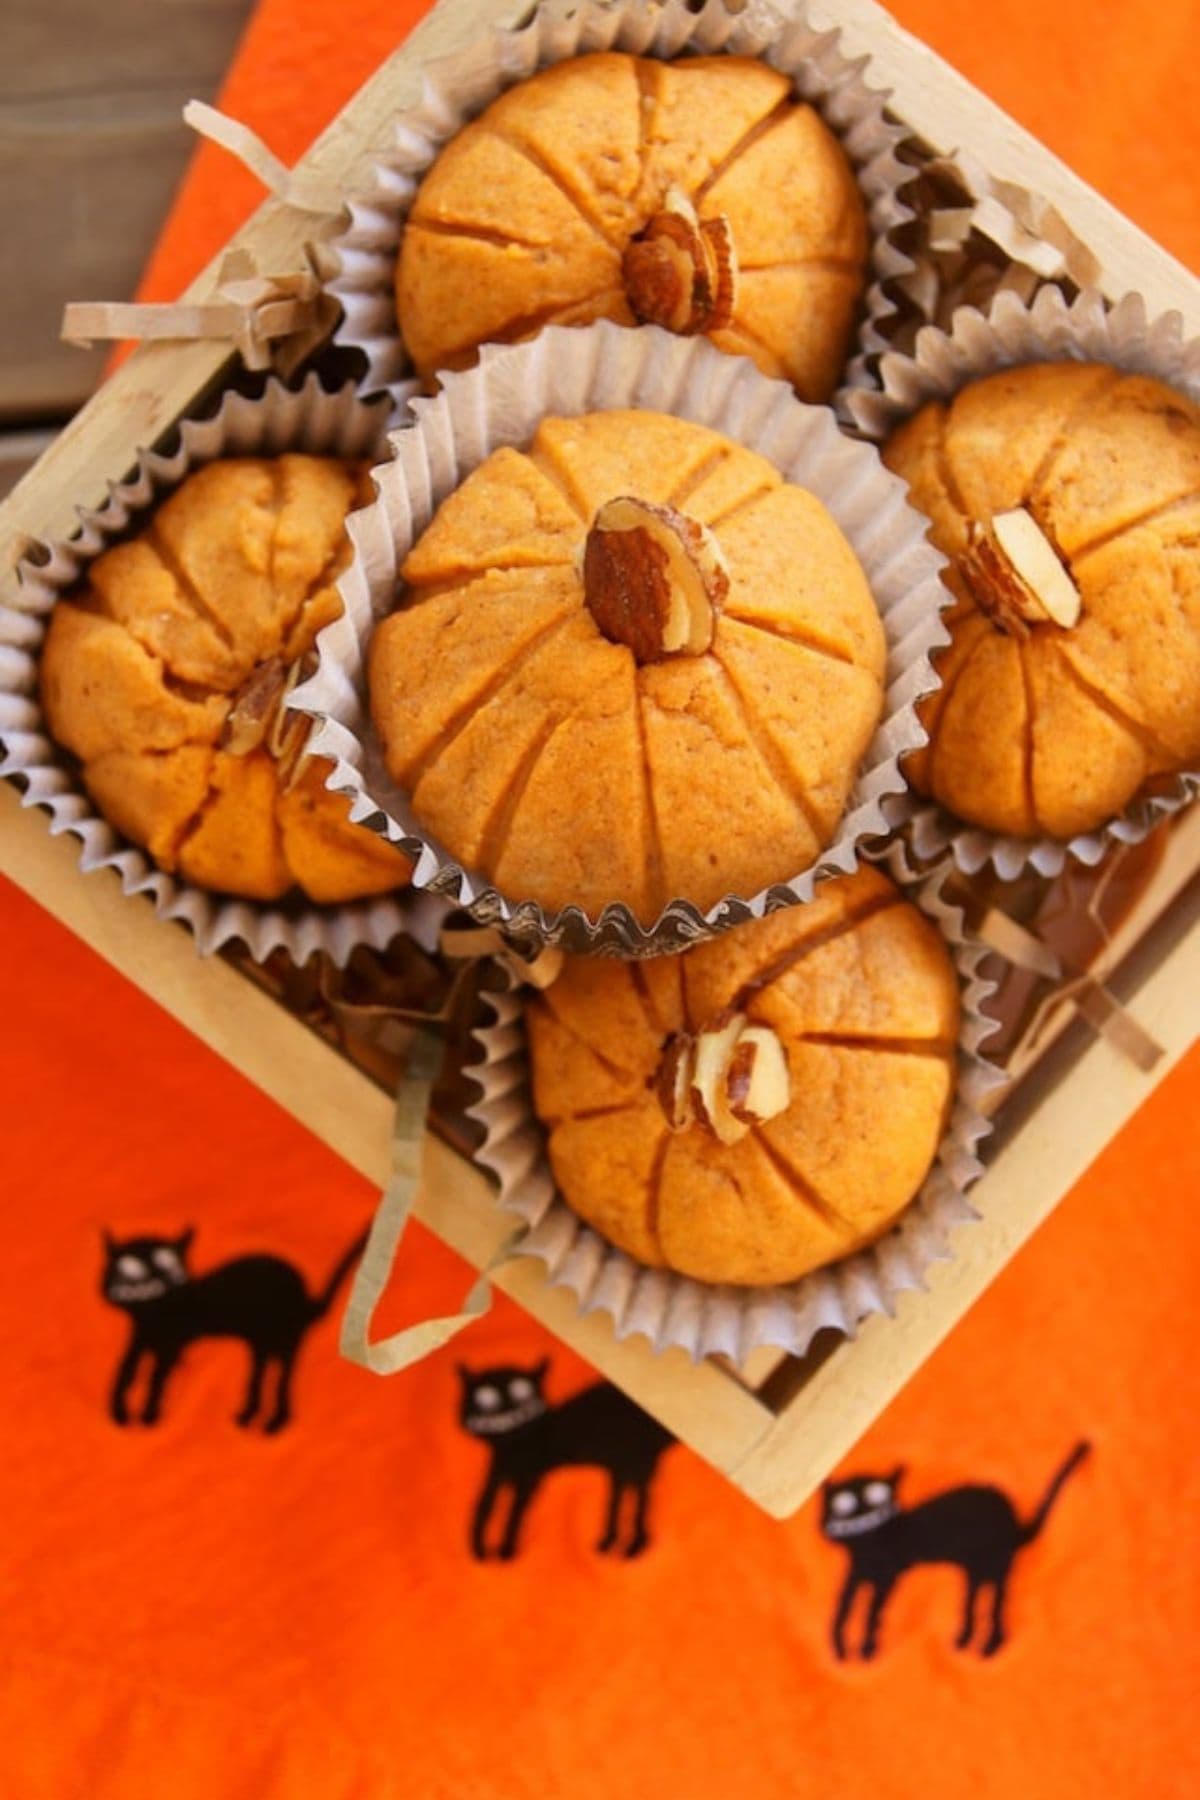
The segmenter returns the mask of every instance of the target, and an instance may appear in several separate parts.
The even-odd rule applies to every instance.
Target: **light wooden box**
[[[655,1357],[641,1338],[618,1342],[606,1318],[580,1318],[570,1296],[550,1288],[532,1260],[501,1267],[496,1284],[630,1394],[769,1513],[785,1517],[801,1504],[932,1351],[1184,1052],[1195,1034],[1200,973],[1200,808],[1172,829],[1163,861],[1093,970],[1116,991],[1164,1052],[1148,1074],[1062,1011],[1006,1096],[987,1150],[988,1172],[971,1194],[983,1220],[955,1233],[953,1260],[934,1266],[926,1291],[905,1296],[894,1318],[870,1318],[853,1340],[820,1338],[806,1359],[763,1355],[738,1372],[715,1358],[694,1366],[678,1351]],[[73,838],[51,839],[42,813],[22,810],[14,789],[0,785],[0,869],[376,1185],[387,1180],[391,1100],[385,1092],[225,960],[198,958],[185,928],[157,920],[147,899],[125,899],[112,872],[81,876]],[[1101,261],[1103,290],[1112,298],[1136,289],[1154,313],[1177,308],[1189,333],[1200,333],[1200,283],[976,90],[906,33],[872,0],[830,0],[809,12],[841,32],[844,53],[873,57],[872,79],[893,88],[892,109],[936,154],[966,148],[992,172],[1048,198]],[[95,506],[131,466],[137,447],[153,444],[227,372],[227,347],[199,342],[145,345],[107,382],[0,508],[4,581],[27,541],[69,535],[78,505]],[[464,47],[493,23],[514,24],[529,13],[526,0],[443,0],[317,141],[302,166],[322,181],[353,192],[397,111],[417,99],[419,62]],[[483,1266],[508,1231],[484,1175],[431,1135],[418,1217],[473,1265]],[[328,228],[274,201],[265,203],[232,242],[253,248],[259,267],[276,274],[305,268],[303,245]],[[206,299],[217,285],[217,261],[190,288],[187,299]]]

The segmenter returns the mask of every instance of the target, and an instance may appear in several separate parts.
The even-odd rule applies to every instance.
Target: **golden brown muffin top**
[[[568,958],[558,980],[526,1002],[535,1109],[547,1130],[550,1161],[565,1202],[615,1245],[649,1266],[665,1266],[704,1281],[757,1285],[785,1283],[859,1248],[883,1233],[918,1191],[936,1154],[953,1096],[959,1017],[958,982],[949,953],[937,929],[879,872],[865,868],[821,885],[812,902],[737,928],[684,954],[622,964],[594,958]]]
[[[283,712],[285,690],[305,671],[318,631],[341,611],[335,581],[350,555],[345,516],[368,497],[365,468],[327,458],[288,454],[275,459],[228,458],[193,472],[128,539],[105,552],[88,567],[84,588],[56,605],[42,655],[41,693],[51,734],[80,759],[85,784],[112,824],[148,850],[162,867],[213,889],[270,900],[298,884],[313,899],[336,900],[386,890],[406,878],[407,864],[389,846],[348,822],[346,802],[322,789],[319,766],[301,759],[308,726]]]
[[[717,56],[667,62],[603,52],[554,65],[504,93],[442,150],[420,187],[404,231],[397,273],[398,317],[405,344],[420,373],[465,366],[482,342],[517,341],[548,323],[580,324],[604,317],[626,325],[648,322],[686,333],[705,332],[719,348],[751,356],[766,373],[790,380],[805,399],[824,400],[838,383],[863,286],[868,243],[864,203],[843,149],[812,107],[796,100],[789,78],[753,59]]]
[[[1120,811],[1148,780],[1193,765],[1200,756],[1200,408],[1160,382],[1104,365],[1067,362],[1016,367],[972,383],[949,403],[931,402],[896,432],[883,453],[886,464],[908,481],[914,503],[931,519],[933,541],[953,562],[946,579],[956,599],[948,620],[954,642],[937,662],[944,686],[922,709],[932,744],[907,766],[913,782],[963,819],[1003,833],[1065,837],[1094,828]]]
[[[401,606],[376,629],[368,655],[372,712],[392,778],[410,794],[417,821],[468,869],[482,873],[513,898],[595,913],[623,901],[647,924],[677,897],[706,909],[728,892],[747,895],[804,871],[836,832],[854,776],[880,714],[886,640],[865,575],[833,519],[813,494],[785,482],[767,461],[705,428],[662,414],[615,411],[542,422],[528,451],[497,450],[446,501],[404,562]]]

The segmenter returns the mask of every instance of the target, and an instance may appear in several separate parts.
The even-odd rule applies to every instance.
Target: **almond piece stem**
[[[968,548],[960,562],[961,571],[980,610],[988,614],[999,631],[1024,639],[1033,625],[1053,624],[1066,631],[1077,625],[1081,612],[1081,597],[1072,576],[1050,538],[1027,508],[1021,506],[995,515],[985,524],[972,520],[968,536]]]
[[[671,1131],[681,1131],[698,1122],[706,1127],[723,1143],[731,1146],[745,1137],[754,1125],[765,1123],[787,1109],[791,1099],[790,1073],[783,1044],[771,1027],[749,1025],[745,1015],[734,1012],[694,1035],[678,1034],[667,1041],[654,1088]]]
[[[712,646],[718,616],[730,586],[727,570],[715,537],[706,527],[671,508],[623,495],[607,502],[598,509],[584,546],[583,577],[586,604],[600,630],[612,642],[627,646],[641,665],[675,655],[700,655]]]
[[[273,656],[256,665],[235,695],[223,727],[219,747],[235,756],[249,755],[264,743],[272,729],[286,684],[287,672],[281,657]]]
[[[661,209],[626,248],[621,271],[629,304],[638,318],[686,336],[716,330],[730,323],[736,301],[737,267],[730,223],[723,215],[701,221],[688,197],[677,187],[670,189]]]

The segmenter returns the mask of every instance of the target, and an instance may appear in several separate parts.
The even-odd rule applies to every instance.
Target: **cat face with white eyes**
[[[458,1370],[463,1390],[459,1421],[466,1430],[479,1437],[493,1438],[518,1429],[547,1412],[547,1402],[543,1393],[543,1384],[548,1367],[548,1358],[531,1368],[495,1367],[477,1374],[460,1364]]]
[[[863,1477],[827,1484],[823,1492],[822,1531],[827,1537],[835,1540],[853,1537],[877,1528],[898,1512],[896,1489],[903,1470],[898,1468],[888,1475]]]
[[[101,1285],[104,1298],[116,1306],[135,1307],[157,1299],[191,1279],[186,1259],[194,1233],[190,1227],[174,1239],[141,1238],[119,1241],[105,1233],[106,1260]]]

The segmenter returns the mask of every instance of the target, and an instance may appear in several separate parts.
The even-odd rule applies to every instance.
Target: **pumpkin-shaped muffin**
[[[483,342],[516,342],[548,324],[586,324],[603,317],[630,326],[646,321],[681,333],[706,333],[720,348],[750,356],[765,373],[790,380],[805,400],[825,400],[836,386],[848,353],[865,279],[869,235],[863,201],[847,156],[812,106],[796,101],[789,78],[755,60],[721,56],[666,62],[607,52],[554,65],[504,93],[444,148],[421,184],[403,233],[396,279],[398,326],[420,374],[467,366]]]
[[[528,451],[498,449],[444,502],[403,563],[399,607],[376,628],[368,651],[371,711],[391,778],[409,794],[417,823],[460,863],[515,899],[595,914],[619,901],[648,925],[673,898],[707,909],[730,892],[744,897],[803,872],[835,834],[858,765],[881,713],[886,643],[863,569],[825,507],[759,457],[706,428],[656,413],[617,411],[543,420]]]
[[[192,473],[133,536],[103,553],[88,567],[85,587],[55,606],[40,664],[42,704],[52,737],[80,760],[84,784],[109,823],[147,851],[160,867],[207,889],[263,900],[277,899],[295,886],[316,902],[335,902],[384,892],[407,880],[410,865],[387,841],[350,822],[347,802],[322,786],[330,765],[304,755],[307,722],[282,711],[286,691],[305,667],[318,631],[341,610],[335,580],[350,555],[345,516],[368,497],[364,468],[302,454],[267,460],[225,459]]]
[[[810,905],[779,912],[680,955],[623,963],[568,957],[558,978],[526,1004],[535,1111],[547,1130],[550,1162],[563,1200],[611,1243],[642,1262],[710,1282],[761,1285],[789,1282],[878,1238],[917,1193],[936,1155],[954,1094],[960,995],[953,963],[938,930],[883,875],[867,868],[824,884]]]
[[[908,481],[914,502],[931,519],[933,540],[952,561],[947,580],[957,602],[947,617],[953,641],[937,662],[943,685],[922,707],[931,742],[906,765],[912,782],[962,819],[996,832],[1064,838],[1096,828],[1124,808],[1145,785],[1194,765],[1200,757],[1200,408],[1156,380],[1105,366],[1067,362],[1018,367],[978,380],[947,403],[930,402],[894,435],[883,454],[888,465]]]

